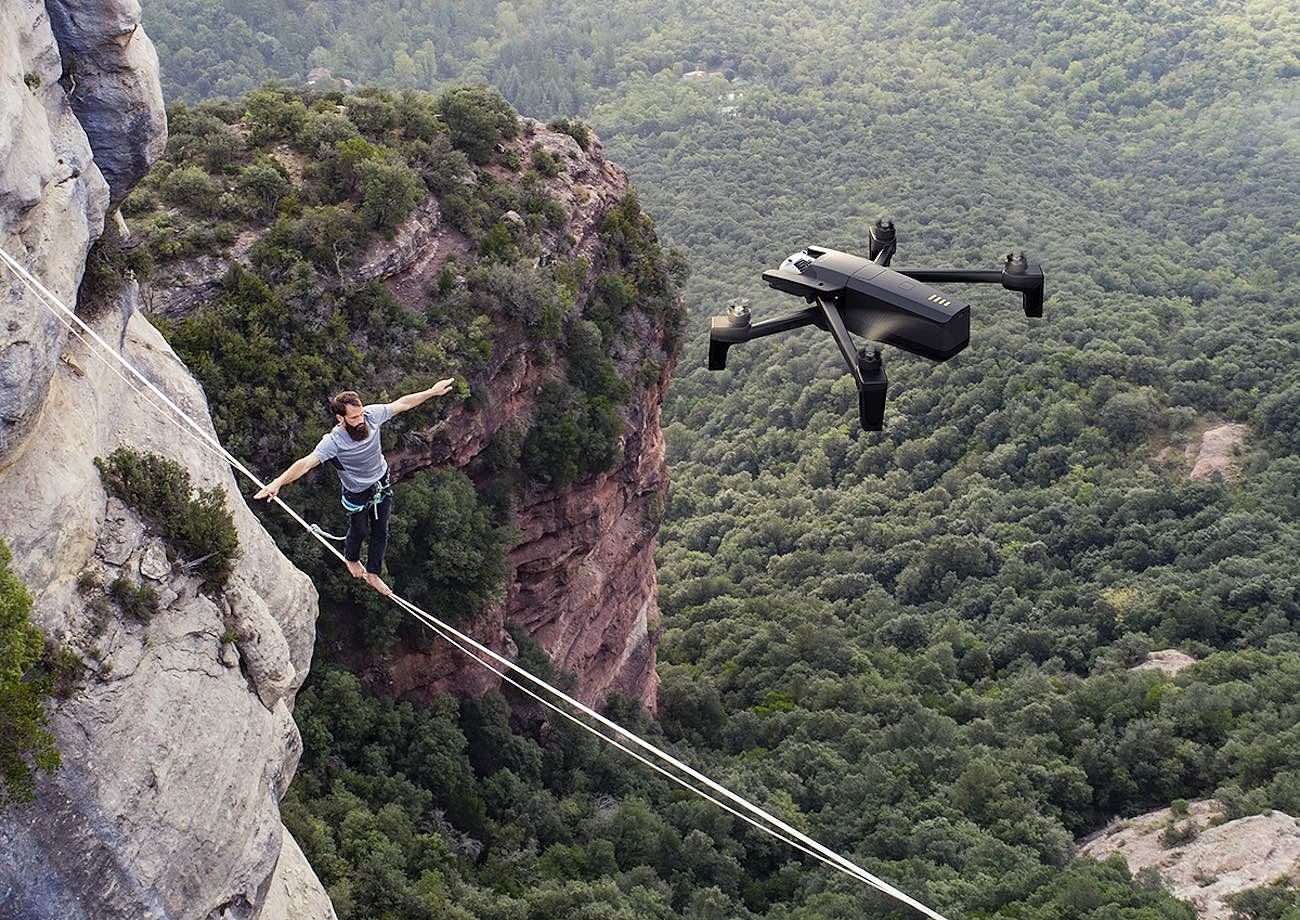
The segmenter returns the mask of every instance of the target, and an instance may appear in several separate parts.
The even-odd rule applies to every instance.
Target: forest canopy
[[[661,235],[688,254],[694,270],[684,289],[694,315],[663,413],[672,483],[659,540],[661,694],[657,730],[695,762],[934,906],[960,916],[1021,918],[1192,917],[1148,873],[1134,879],[1119,862],[1075,861],[1072,843],[1111,818],[1213,794],[1232,818],[1275,808],[1299,815],[1300,509],[1300,290],[1292,189],[1300,188],[1300,140],[1295,111],[1300,25],[1285,4],[1044,5],[933,0],[907,7],[836,2],[809,11],[785,2],[735,3],[315,3],[303,8],[157,0],[144,11],[171,94],[189,101],[256,90],[269,76],[300,82],[317,66],[339,78],[435,92],[487,82],[527,116],[582,116],[632,178]],[[345,918],[388,909],[394,916],[901,917],[873,894],[814,870],[564,731],[510,718],[505,699],[441,700],[432,712],[368,696],[346,671],[322,670],[300,699],[305,764],[284,813]],[[890,405],[881,434],[857,430],[855,395],[831,343],[815,330],[737,349],[727,372],[705,370],[706,321],[733,297],[752,297],[758,319],[790,307],[759,282],[759,272],[809,243],[862,252],[870,223],[886,212],[899,226],[898,264],[997,267],[1008,249],[1025,249],[1048,273],[1046,318],[1030,324],[1010,295],[974,287],[971,348],[943,366],[890,353]],[[595,361],[547,399],[554,424],[527,449],[544,482],[565,482],[601,451],[595,394],[607,382]],[[358,162],[393,165],[333,121],[303,124],[341,152],[325,180],[352,196]],[[450,188],[475,155],[432,136],[408,164],[431,189]],[[1226,475],[1188,478],[1205,431],[1243,425]],[[1296,900],[1284,887],[1237,901],[1240,917],[1280,917]],[[468,201],[461,210],[489,260],[512,250]],[[241,206],[270,208],[280,185],[263,169],[240,186]],[[1166,646],[1198,659],[1178,675],[1131,669]],[[304,249],[326,271],[330,250]],[[604,312],[587,316],[604,343]],[[280,240],[311,237],[288,223]]]

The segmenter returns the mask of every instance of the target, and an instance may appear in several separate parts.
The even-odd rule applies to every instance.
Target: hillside
[[[1242,818],[1271,807],[1296,815],[1300,590],[1294,568],[1300,516],[1300,318],[1290,189],[1298,187],[1296,12],[1284,5],[1207,2],[1181,6],[925,3],[913,7],[622,3],[617,10],[559,2],[426,10],[420,4],[318,5],[288,29],[276,13],[172,1],[153,8],[194,28],[159,39],[177,52],[172,79],[191,99],[272,72],[298,81],[316,64],[356,81],[409,79],[427,87],[490,76],[530,115],[581,110],[631,175],[665,239],[685,249],[695,269],[684,291],[696,317],[664,409],[672,481],[658,555],[662,610],[660,725],[698,759],[936,906],[967,916],[1076,917],[1113,909],[1189,917],[1187,908],[1113,865],[1074,861],[1071,840],[1122,816],[1213,793]],[[835,350],[814,332],[739,350],[726,373],[704,371],[702,325],[733,296],[753,296],[757,315],[785,307],[756,276],[808,242],[860,250],[870,222],[885,211],[900,227],[899,263],[996,266],[1007,249],[1026,249],[1048,272],[1047,317],[1031,326],[1008,299],[978,289],[971,349],[941,367],[890,355],[891,406],[882,435],[859,433]],[[503,871],[625,909],[637,890],[656,892],[662,915],[886,916],[874,897],[798,867],[733,828],[675,808],[669,794],[617,768],[603,777],[618,809],[547,823],[501,811],[480,862],[502,899],[523,896]],[[1193,481],[1149,461],[1209,418],[1247,426],[1234,477]],[[560,775],[481,755],[475,766],[520,797],[579,795]],[[1127,668],[1168,645],[1199,659],[1174,677]],[[202,38],[208,18],[240,37],[238,55]],[[314,846],[345,848],[340,804]],[[389,802],[369,785],[369,808]]]

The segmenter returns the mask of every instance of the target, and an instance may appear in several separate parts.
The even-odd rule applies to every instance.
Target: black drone
[[[1045,278],[1040,266],[1028,264],[1024,255],[1008,255],[1002,270],[888,269],[897,245],[893,222],[879,219],[869,233],[869,258],[814,246],[791,255],[779,268],[763,271],[763,280],[777,290],[799,296],[817,305],[783,317],[752,324],[748,308],[742,304],[730,307],[726,315],[711,318],[709,369],[724,370],[730,345],[811,325],[831,332],[858,386],[861,425],[864,430],[882,429],[887,382],[880,350],[856,350],[848,331],[874,341],[895,346],[936,361],[948,360],[969,344],[969,304],[944,295],[924,282],[1000,283],[1004,288],[1020,292],[1026,317],[1042,317]]]

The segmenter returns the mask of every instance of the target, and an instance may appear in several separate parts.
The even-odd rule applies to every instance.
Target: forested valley
[[[1193,918],[1152,873],[1075,858],[1075,842],[1120,816],[1214,795],[1229,819],[1275,809],[1300,817],[1300,224],[1300,10],[1274,3],[923,2],[905,10],[878,3],[513,2],[149,0],[143,22],[158,44],[174,127],[166,164],[128,203],[158,260],[231,242],[211,214],[275,227],[220,309],[167,331],[206,386],[228,371],[202,362],[287,319],[280,298],[329,274],[333,254],[310,243],[384,231],[395,204],[377,189],[423,188],[446,199],[481,252],[479,274],[443,300],[445,333],[423,361],[471,370],[488,331],[475,321],[537,244],[491,237],[497,212],[522,200],[482,179],[472,194],[453,178],[492,154],[475,132],[508,131],[514,115],[485,82],[525,115],[581,119],[631,177],[639,195],[607,232],[633,240],[656,266],[643,288],[662,300],[681,274],[648,233],[690,261],[682,287],[691,315],[663,416],[673,483],[659,535],[661,709],[656,720],[615,698],[610,712],[659,738],[695,765],[952,918]],[[443,699],[429,711],[369,694],[351,671],[320,656],[295,712],[306,750],[283,815],[344,918],[843,918],[911,916],[882,896],[806,861],[566,726],[514,721],[506,698]],[[812,330],[735,348],[726,372],[705,370],[708,316],[744,296],[759,319],[801,305],[763,287],[758,274],[808,244],[865,253],[868,226],[883,213],[899,226],[897,265],[998,267],[1008,250],[1025,251],[1048,275],[1045,318],[1026,320],[1015,297],[996,288],[953,288],[973,303],[971,347],[943,365],[889,351],[890,396],[883,433],[857,430],[855,392],[829,337]],[[420,484],[419,514],[454,519],[476,563],[444,574],[427,596],[484,600],[500,581],[500,500],[445,472]],[[379,386],[416,384],[438,369],[395,365],[430,330],[370,289],[342,293],[337,314],[369,325],[368,351],[328,355]],[[289,447],[249,441],[249,428],[303,415],[310,381],[297,378],[249,420],[237,399],[213,404],[226,441],[270,463]],[[325,152],[306,211],[281,210],[287,178],[259,159],[259,142]],[[1239,918],[1300,917],[1300,898],[1284,883],[1240,898]],[[501,119],[449,140],[438,124],[466,93]],[[1226,470],[1190,476],[1203,433],[1234,424]],[[562,266],[528,288],[539,331],[573,281]],[[368,598],[350,599],[373,648],[408,639]],[[209,137],[248,115],[270,133],[213,150]],[[193,197],[209,195],[211,211],[179,229],[160,205]],[[1133,667],[1167,647],[1197,659],[1176,675]],[[349,96],[349,125],[312,101],[350,88],[383,87]],[[240,195],[224,204],[208,173],[239,175]],[[523,205],[533,237],[548,226],[545,198]],[[384,135],[398,126],[425,146],[389,150]],[[548,673],[546,655],[517,636],[527,665]],[[589,443],[573,459],[597,469],[603,443]],[[244,367],[269,374],[265,341]],[[328,210],[351,194],[359,209]],[[320,430],[293,431],[300,447]]]

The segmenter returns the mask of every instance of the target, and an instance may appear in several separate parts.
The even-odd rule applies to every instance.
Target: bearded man
[[[312,452],[298,460],[255,494],[254,499],[274,500],[283,486],[296,480],[320,464],[329,463],[337,468],[342,488],[341,501],[349,516],[349,527],[345,538],[343,554],[350,573],[386,596],[392,593],[380,577],[386,548],[392,499],[388,465],[381,448],[379,428],[393,416],[418,406],[430,398],[446,395],[452,388],[455,378],[445,378],[429,389],[404,396],[388,404],[363,405],[356,392],[342,391],[331,400],[330,407],[336,418],[336,426],[325,434]],[[369,540],[365,567],[360,562],[361,544]]]

